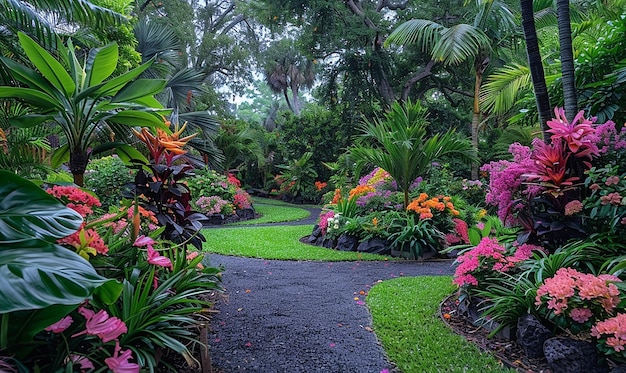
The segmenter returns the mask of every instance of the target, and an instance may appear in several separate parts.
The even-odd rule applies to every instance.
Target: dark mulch
[[[507,366],[522,372],[531,373],[553,373],[544,357],[541,359],[531,359],[527,357],[522,349],[516,342],[496,337],[489,338],[490,331],[482,327],[474,325],[470,320],[459,311],[456,296],[451,296],[443,301],[440,308],[440,314],[443,321],[457,334],[461,335],[484,351],[490,352],[500,360]]]

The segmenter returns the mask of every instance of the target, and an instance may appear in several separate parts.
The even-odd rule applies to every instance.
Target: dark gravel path
[[[229,297],[228,302],[220,302],[216,308],[221,312],[214,316],[209,341],[214,368],[225,373],[235,372],[288,373],[304,372],[345,373],[351,372],[376,373],[393,368],[386,359],[383,351],[371,329],[371,317],[364,303],[365,297],[360,291],[366,292],[378,281],[400,276],[447,275],[454,273],[451,262],[307,262],[279,261],[233,257],[211,254],[211,264],[215,266],[224,265],[223,284]]]

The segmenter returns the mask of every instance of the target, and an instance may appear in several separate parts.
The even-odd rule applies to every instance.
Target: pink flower
[[[140,247],[146,246],[150,248],[151,247],[156,243],[152,238],[143,235],[139,235],[141,236],[138,236],[133,244],[133,246]]]
[[[563,108],[555,108],[555,118],[546,123],[550,128],[547,132],[552,133],[551,139],[554,141],[558,139],[563,139],[566,143],[572,153],[579,157],[585,156],[598,155],[599,151],[595,141],[595,130],[593,126],[593,121],[589,120],[584,117],[584,111],[580,111],[574,118],[572,123],[568,123],[565,113]]]
[[[78,312],[86,318],[86,330],[83,331],[72,336],[73,337],[85,334],[98,336],[104,343],[117,339],[122,334],[127,332],[127,328],[125,323],[117,317],[109,317],[108,313],[104,310],[100,310],[98,313],[80,306]]]
[[[607,186],[615,185],[619,184],[620,180],[619,176],[611,176],[606,179],[605,184]]]
[[[586,322],[593,314],[591,310],[587,308],[576,308],[570,311],[570,317],[575,321],[582,324]]]
[[[616,192],[612,192],[607,195],[600,198],[602,206],[603,205],[605,205],[610,204],[615,206],[619,206],[620,205],[622,200],[622,196],[618,193]]]
[[[49,331],[55,333],[61,333],[67,329],[73,322],[73,320],[70,316],[66,316],[55,323],[51,325],[44,329],[44,330]]]
[[[55,197],[65,203],[67,207],[71,208],[78,212],[81,216],[85,217],[89,214],[93,213],[92,206],[101,206],[100,201],[92,195],[76,187],[68,186],[60,186],[58,185],[46,190],[47,193]]]
[[[616,352],[624,351],[626,344],[626,314],[620,313],[613,317],[599,322],[591,328],[591,335],[597,338],[599,342],[605,344]]]
[[[119,347],[119,342],[116,341],[116,345],[113,356],[105,359],[105,362],[109,368],[113,373],[140,373],[140,368],[139,364],[131,363],[128,361],[132,356],[132,352],[130,349],[122,351],[120,345]]]
[[[564,214],[567,216],[571,216],[582,211],[583,207],[583,205],[581,201],[578,200],[574,200],[567,203],[564,208]]]
[[[148,246],[147,251],[148,259],[148,263],[154,265],[166,268],[173,270],[173,265],[170,259],[164,256],[159,255],[157,251],[151,246]]]
[[[57,244],[73,246],[78,252],[84,251],[93,255],[99,254],[106,255],[109,249],[99,235],[96,230],[90,228],[88,229],[82,228],[71,235],[61,239],[57,240]]]
[[[95,369],[95,367],[91,361],[85,356],[73,354],[72,353],[69,357],[69,358],[74,364],[78,364],[79,368],[83,371],[89,370],[91,369]]]

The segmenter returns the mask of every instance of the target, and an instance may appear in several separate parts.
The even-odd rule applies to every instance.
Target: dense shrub
[[[133,181],[133,172],[116,156],[107,156],[105,157],[93,160],[89,163],[85,175],[85,187],[95,192],[102,204],[102,208],[106,211],[111,206],[116,206],[122,198],[122,191],[125,185]]]

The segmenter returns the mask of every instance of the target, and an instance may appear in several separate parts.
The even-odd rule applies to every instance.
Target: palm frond
[[[192,92],[203,91],[202,86],[207,74],[191,68],[186,68],[178,71],[167,81],[166,90],[168,97],[167,106],[182,109],[186,109],[190,106],[191,94]]]
[[[403,23],[394,30],[387,38],[385,42],[385,46],[392,44],[404,45],[407,44],[417,44],[421,47],[422,51],[429,51],[437,44],[441,36],[442,31],[446,29],[443,25],[437,23],[426,19],[413,19]]]
[[[469,59],[472,59],[483,51],[487,51],[491,50],[490,41],[483,31],[467,24],[458,24],[442,31],[440,40],[435,46],[432,52],[432,58],[438,60],[450,65],[457,65]]]
[[[48,49],[53,50],[56,46],[56,34],[57,30],[50,20],[55,18],[61,20],[65,23],[78,24],[96,29],[101,29],[113,25],[118,25],[128,21],[125,16],[85,0],[30,0],[26,1],[16,0],[0,0],[0,25],[4,26],[14,34],[20,31],[29,34]]]
[[[487,81],[481,88],[480,98],[483,109],[487,112],[495,114],[503,114],[512,109],[518,97],[519,93],[531,87],[530,71],[528,67],[518,64],[507,65],[497,69],[488,76]]]

